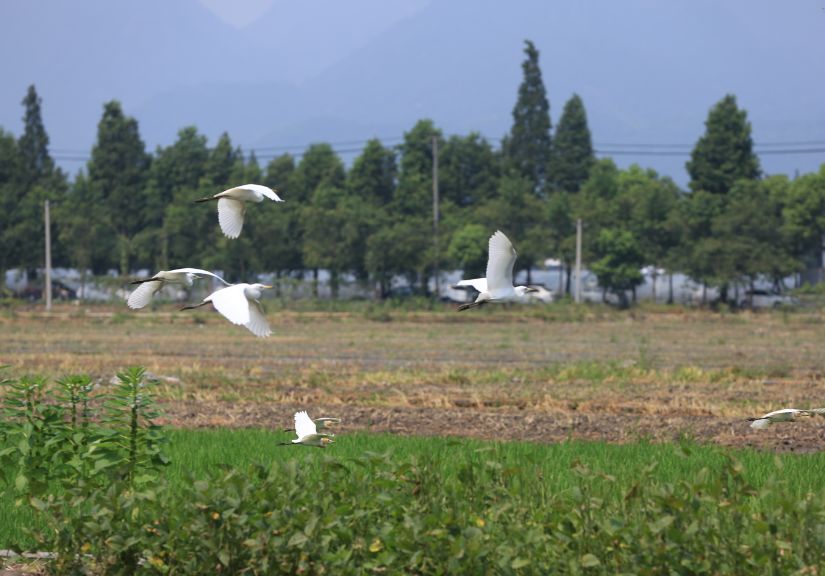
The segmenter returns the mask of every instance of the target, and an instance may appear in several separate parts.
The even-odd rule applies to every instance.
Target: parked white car
[[[776,308],[784,306],[791,306],[800,304],[797,298],[770,290],[760,289],[754,289],[751,294],[750,290],[740,292],[738,303],[740,307],[765,308]]]

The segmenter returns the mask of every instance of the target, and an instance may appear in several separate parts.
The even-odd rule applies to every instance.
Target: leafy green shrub
[[[525,475],[494,461],[468,461],[453,478],[441,477],[427,455],[396,461],[390,454],[366,454],[346,465],[326,456],[321,462],[322,475],[312,478],[296,458],[245,470],[219,469],[175,492],[161,482],[153,490],[103,489],[63,511],[70,510],[61,534],[70,535],[78,556],[62,555],[62,559],[85,558],[86,566],[106,574],[366,574],[370,573],[451,574],[783,574],[819,566],[825,551],[825,499],[812,494],[800,500],[785,495],[780,481],[758,492],[743,479],[741,466],[732,459],[717,473],[705,470],[696,477],[673,484],[656,484],[652,467],[618,500],[598,497],[615,479],[574,462],[578,483],[565,494],[547,494],[541,477],[530,483]],[[777,506],[758,513],[752,510],[753,499],[765,497],[768,491],[775,491]]]
[[[51,389],[44,378],[24,377],[19,380],[4,380],[3,413],[0,428],[0,467],[3,484],[17,494],[17,505],[28,503],[45,517],[50,530],[34,535],[46,548],[57,553],[58,573],[77,569],[90,545],[79,538],[93,528],[110,540],[115,527],[104,522],[109,511],[129,508],[131,501],[141,500],[145,493],[136,491],[157,481],[160,468],[167,463],[161,450],[163,439],[159,429],[152,421],[157,415],[151,395],[147,389],[142,368],[130,368],[118,374],[118,382],[110,393],[92,395],[94,388],[89,376],[71,376],[58,380],[56,390]],[[78,523],[88,524],[86,531],[78,530]],[[126,558],[120,558],[122,565],[127,565]],[[122,530],[122,523],[115,528]]]
[[[0,456],[0,468],[5,474],[5,486],[12,486],[18,494],[30,497],[41,496],[54,481],[65,488],[83,485],[105,485],[114,480],[126,479],[130,482],[144,482],[157,477],[157,471],[167,462],[161,451],[163,440],[160,430],[152,422],[158,415],[144,378],[145,372],[142,368],[130,368],[118,374],[118,382],[110,392],[92,395],[94,388],[89,376],[71,376],[57,380],[57,390],[53,391],[44,378],[30,376],[0,382],[6,389],[3,400],[2,434],[5,440]]]

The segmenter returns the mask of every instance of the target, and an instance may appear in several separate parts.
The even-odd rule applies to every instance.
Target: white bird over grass
[[[266,198],[276,202],[284,202],[275,191],[266,186],[254,184],[244,184],[244,185],[225,190],[212,196],[196,200],[197,203],[217,200],[218,216],[220,227],[225,236],[231,239],[237,238],[242,230],[247,202],[260,203]]]
[[[151,300],[154,295],[165,286],[171,284],[178,284],[188,286],[192,286],[194,279],[199,279],[205,276],[210,276],[219,280],[226,285],[230,284],[218,276],[208,271],[194,268],[182,268],[166,271],[159,271],[148,279],[136,280],[130,283],[140,285],[129,296],[127,300],[127,305],[133,309],[139,309],[145,307]]]
[[[335,427],[335,425],[340,424],[341,420],[340,418],[330,417],[321,417],[312,419],[313,423],[315,424],[317,429],[327,429]],[[295,431],[295,428],[287,428],[283,431],[288,432]]]
[[[485,278],[470,279],[458,282],[455,286],[472,286],[480,293],[474,302],[460,305],[458,309],[460,311],[479,306],[489,302],[504,302],[521,300],[526,293],[538,291],[534,288],[523,286],[513,286],[513,268],[517,258],[517,254],[512,244],[505,234],[497,230],[489,239],[488,252],[488,259]]]
[[[825,408],[807,409],[784,408],[770,412],[760,417],[746,419],[751,422],[751,427],[755,429],[764,429],[773,423],[784,422],[791,422],[796,421],[797,417],[803,416],[812,417],[818,415],[825,416]]]
[[[184,307],[180,310],[194,309],[211,303],[217,311],[234,324],[244,326],[257,337],[267,337],[272,333],[261,304],[259,300],[263,289],[270,289],[269,285],[240,283],[217,290],[205,298],[202,303]]]
[[[298,445],[311,446],[323,448],[334,442],[332,435],[318,433],[315,422],[309,417],[306,411],[299,411],[294,414],[295,431],[297,438],[288,443],[281,443],[281,445]]]

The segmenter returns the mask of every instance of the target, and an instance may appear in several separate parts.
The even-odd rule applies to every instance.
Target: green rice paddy
[[[268,466],[277,461],[293,460],[307,472],[309,480],[323,472],[322,463],[333,460],[349,466],[366,453],[386,454],[394,462],[415,461],[446,482],[466,473],[484,474],[485,468],[494,467],[506,473],[521,489],[510,493],[515,504],[522,498],[532,498],[537,490],[561,497],[579,488],[582,480],[576,471],[576,464],[584,465],[600,477],[612,478],[589,486],[597,496],[606,500],[621,499],[643,475],[650,484],[676,483],[696,477],[704,467],[712,473],[722,468],[730,454],[741,463],[744,477],[752,486],[761,487],[781,478],[780,488],[785,496],[803,497],[806,493],[821,493],[825,476],[825,454],[779,455],[751,450],[733,450],[686,441],[679,444],[638,442],[626,444],[575,441],[553,444],[510,442],[503,443],[439,437],[403,437],[384,434],[353,433],[338,436],[335,445],[325,449],[277,445],[292,438],[291,433],[254,429],[177,430],[167,431],[169,441],[165,450],[172,462],[164,471],[173,488],[181,488],[194,479],[200,479],[224,466],[243,470],[254,464]],[[25,530],[38,522],[28,506],[15,506],[13,494],[7,493],[0,500],[0,548],[30,548],[32,543]],[[751,505],[754,512],[771,505],[771,495],[753,499]]]

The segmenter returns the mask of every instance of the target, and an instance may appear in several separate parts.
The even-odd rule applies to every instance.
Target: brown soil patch
[[[275,335],[259,340],[211,312],[177,313],[173,308],[136,312],[115,308],[65,306],[48,315],[32,309],[0,312],[0,364],[9,364],[8,375],[43,374],[52,377],[73,373],[91,373],[104,388],[118,369],[140,364],[158,377],[157,393],[167,412],[167,422],[176,426],[278,427],[289,424],[293,410],[308,408],[313,415],[341,415],[347,422],[341,431],[368,430],[407,434],[463,435],[491,439],[557,442],[572,438],[622,442],[640,439],[671,440],[684,436],[719,444],[799,451],[818,450],[825,445],[825,420],[778,425],[762,431],[751,430],[743,419],[783,407],[817,407],[825,405],[825,323],[819,310],[784,313],[722,315],[700,311],[604,313],[600,307],[572,313],[573,308],[498,308],[459,314],[449,308],[432,312],[397,312],[376,316],[363,312],[276,312],[269,316]]]
[[[337,432],[364,431],[411,435],[463,436],[489,440],[554,443],[572,440],[591,440],[612,442],[653,441],[676,441],[685,437],[698,441],[738,447],[747,447],[786,452],[811,452],[825,449],[825,423],[805,421],[777,425],[761,431],[751,429],[747,420],[711,416],[615,414],[569,411],[497,411],[455,408],[451,409],[360,406],[313,405],[313,414],[319,416],[343,416],[344,420]],[[242,427],[258,427],[278,430],[291,426],[291,414],[307,407],[302,404],[268,404],[256,403],[179,401],[166,404],[163,423],[183,428]]]

